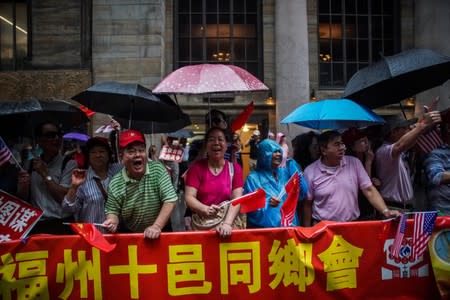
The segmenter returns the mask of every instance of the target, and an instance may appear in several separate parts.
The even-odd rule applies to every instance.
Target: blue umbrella
[[[385,123],[385,121],[379,116],[366,107],[347,99],[328,99],[304,104],[298,107],[281,121],[282,124],[293,123],[302,126],[314,129],[341,129],[354,127],[358,128]]]

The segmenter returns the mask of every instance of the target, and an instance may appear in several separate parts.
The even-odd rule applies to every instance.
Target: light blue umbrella
[[[308,103],[299,106],[280,122],[283,124],[293,123],[302,126],[314,129],[341,129],[354,127],[358,128],[385,123],[385,121],[379,116],[366,107],[347,99],[327,99]]]

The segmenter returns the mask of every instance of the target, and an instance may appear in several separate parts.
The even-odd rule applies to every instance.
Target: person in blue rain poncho
[[[280,145],[271,139],[266,139],[259,144],[257,163],[256,169],[249,174],[244,185],[244,194],[252,192],[260,188],[264,189],[266,193],[266,203],[265,207],[249,213],[247,215],[248,228],[257,228],[280,227],[281,221],[281,208],[286,198],[286,193],[282,194],[281,199],[276,198],[282,193],[287,182],[295,172],[299,172],[300,184],[300,192],[299,203],[307,194],[307,184],[300,167],[294,160],[288,159],[285,167],[280,167],[282,160],[282,149]],[[294,218],[292,226],[300,226],[299,213],[300,203],[297,204],[297,213]]]

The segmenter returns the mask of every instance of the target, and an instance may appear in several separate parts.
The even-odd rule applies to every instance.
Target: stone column
[[[286,125],[279,124],[280,121],[299,105],[309,101],[309,61],[308,38],[307,15],[307,0],[291,0],[289,1],[275,1],[275,66],[276,88],[275,94],[276,102],[276,109],[277,129],[285,133],[290,140],[303,131],[302,128],[294,124]]]
[[[415,48],[427,48],[450,57],[450,44],[447,39],[450,35],[450,2],[447,0],[416,0],[414,3],[415,8],[414,27]],[[441,98],[437,109],[442,110],[450,106],[450,79],[446,83],[440,86],[418,94],[416,98],[416,114],[422,114],[423,110],[423,105],[429,104],[437,95]]]

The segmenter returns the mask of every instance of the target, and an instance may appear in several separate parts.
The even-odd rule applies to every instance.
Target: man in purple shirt
[[[394,217],[399,215],[398,211],[388,209],[383,199],[375,188],[361,163],[357,158],[349,156],[345,156],[345,145],[342,141],[341,135],[336,131],[328,131],[321,134],[318,139],[321,157],[306,168],[304,174],[307,180],[309,188],[306,201],[303,201],[304,205],[304,226],[310,226],[321,220],[344,221],[351,221],[355,220],[359,217],[358,198],[358,190],[360,189],[374,208],[386,217]]]
[[[434,111],[425,113],[421,121],[416,123],[410,131],[411,122],[404,119],[398,118],[388,121],[385,137],[385,141],[377,150],[375,156],[375,165],[377,176],[381,182],[380,189],[380,193],[389,206],[405,209],[412,209],[414,195],[411,177],[411,173],[408,165],[404,158],[405,153],[412,148],[413,148],[421,134],[425,132],[430,128],[441,121],[441,117],[439,111]]]

